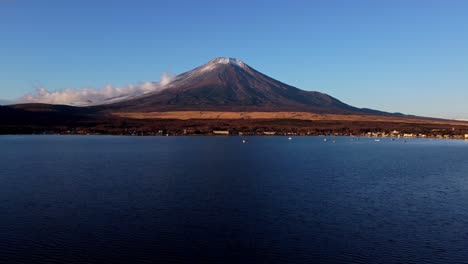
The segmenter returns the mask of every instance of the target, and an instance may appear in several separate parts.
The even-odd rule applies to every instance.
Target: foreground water
[[[413,140],[408,141],[383,139],[379,142],[366,138],[336,137],[325,142],[323,137],[250,137],[247,145],[238,137],[121,137],[91,136],[1,136],[0,144],[0,263],[248,263],[468,263],[468,143],[463,141]]]

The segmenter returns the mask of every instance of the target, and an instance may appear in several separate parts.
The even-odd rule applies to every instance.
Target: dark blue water
[[[251,137],[248,144],[242,144],[240,137],[121,137],[91,136],[1,136],[0,141],[0,263],[318,263],[468,263],[468,143],[463,141],[403,140],[376,142],[372,139],[339,137],[324,142],[322,137],[295,137],[291,141],[284,137]]]

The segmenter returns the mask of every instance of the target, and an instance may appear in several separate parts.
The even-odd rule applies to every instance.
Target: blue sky
[[[147,81],[158,81],[162,72],[182,73],[219,56],[239,58],[251,66],[281,81],[306,90],[315,90],[327,93],[349,104],[388,111],[449,118],[468,118],[468,1],[376,1],[346,1],[342,0],[306,1],[175,1],[72,1],[0,0],[0,98],[11,100],[33,91],[40,86],[52,90],[90,87],[99,88],[111,83],[117,86]]]

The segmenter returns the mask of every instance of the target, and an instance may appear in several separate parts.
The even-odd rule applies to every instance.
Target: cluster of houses
[[[368,132],[360,135],[362,136],[373,137],[381,137],[404,138],[443,138],[468,139],[468,134],[455,135],[453,134],[437,134],[431,133],[433,134],[413,133],[408,133],[402,132],[395,130],[389,132]],[[227,130],[213,130],[211,134],[216,135],[270,135],[268,136],[277,135],[314,135],[311,133],[284,133],[272,131],[252,132],[251,133],[235,132]],[[348,136],[353,135],[349,134],[344,135],[337,133],[332,134],[338,136],[342,135],[343,136]]]
[[[400,137],[407,138],[414,138],[418,137],[423,138],[429,137],[425,134],[418,133],[420,134],[412,133],[405,133],[395,130],[392,131],[388,133],[386,132],[368,132],[367,131],[366,136],[373,137],[393,137],[402,138]]]
[[[389,133],[383,132],[367,132],[365,135],[369,137],[387,137],[408,138],[425,138],[429,137],[434,138],[441,138],[441,139],[445,138],[466,139],[468,140],[468,134],[458,134],[460,135],[454,134],[430,134],[430,135],[419,133],[420,134],[414,133],[405,133],[395,130],[393,130],[393,131]]]

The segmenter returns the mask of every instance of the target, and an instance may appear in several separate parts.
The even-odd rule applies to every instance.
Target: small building
[[[468,134],[465,134],[464,137],[466,139],[468,139]]]
[[[277,133],[275,132],[263,132],[265,136],[266,135],[274,135]]]
[[[231,133],[227,130],[215,130],[214,129],[213,134],[218,135],[228,135]]]

